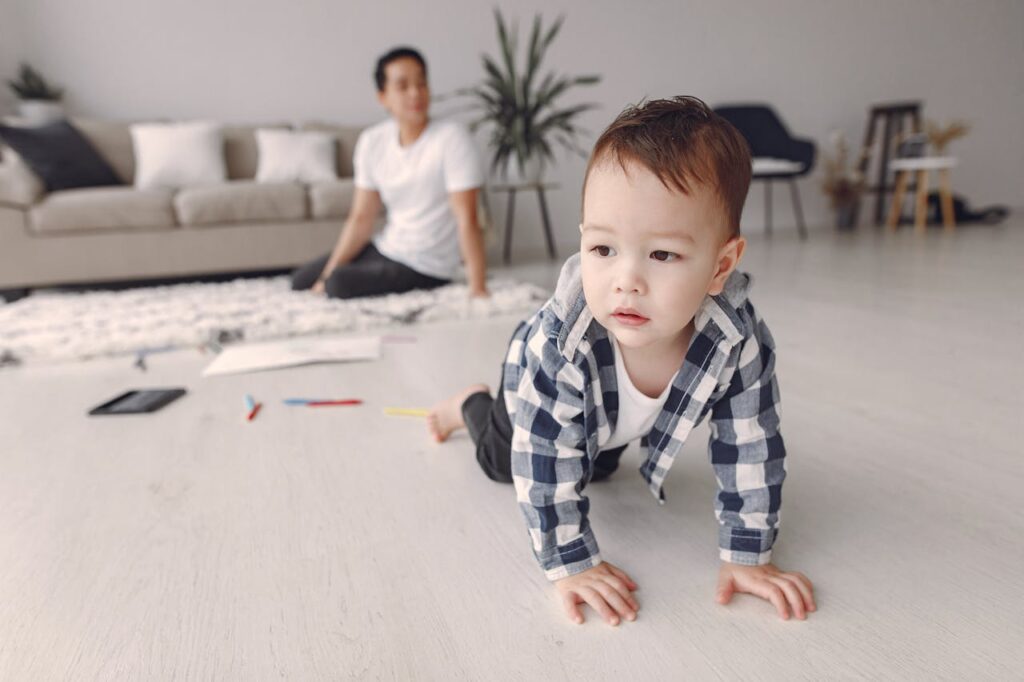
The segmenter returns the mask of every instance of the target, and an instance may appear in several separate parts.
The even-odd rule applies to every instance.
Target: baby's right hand
[[[584,618],[579,605],[585,602],[597,611],[611,626],[619,625],[620,616],[630,621],[634,621],[640,606],[631,593],[639,587],[625,572],[607,562],[602,563],[583,572],[556,581],[555,585],[559,592],[562,603],[568,616],[576,623],[583,623]]]

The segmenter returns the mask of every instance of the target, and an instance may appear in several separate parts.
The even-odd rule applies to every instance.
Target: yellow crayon
[[[429,415],[429,410],[425,409],[402,408],[394,407],[385,407],[384,411],[386,415],[393,416],[425,417]]]

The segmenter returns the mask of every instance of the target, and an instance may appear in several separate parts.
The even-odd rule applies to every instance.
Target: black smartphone
[[[187,393],[184,388],[171,388],[169,389],[144,389],[130,390],[97,406],[87,413],[92,416],[150,413],[158,410]]]

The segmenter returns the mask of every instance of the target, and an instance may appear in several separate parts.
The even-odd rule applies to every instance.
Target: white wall
[[[1024,158],[1024,137],[1019,132],[1024,104],[1024,4],[1016,0],[985,0],[971,3],[948,0],[777,0],[760,4],[681,1],[627,3],[610,0],[506,3],[505,14],[519,16],[525,27],[532,12],[543,7],[548,18],[565,11],[568,20],[549,56],[549,65],[570,73],[597,72],[605,77],[600,86],[579,92],[566,101],[594,100],[603,106],[582,121],[591,131],[585,147],[625,104],[642,98],[694,93],[711,103],[763,100],[774,104],[794,132],[826,143],[831,130],[843,129],[854,144],[860,144],[868,106],[875,101],[924,99],[926,116],[942,121],[965,117],[974,127],[969,137],[953,144],[963,163],[954,173],[954,189],[978,205],[1000,201],[1019,207]],[[464,0],[341,2],[334,0],[88,0],[1,0],[13,4],[18,29],[15,43],[2,42],[0,66],[9,71],[15,50],[68,90],[68,106],[76,113],[116,118],[208,117],[241,122],[322,119],[364,123],[380,118],[370,76],[375,56],[396,43],[417,45],[428,58],[435,95],[471,83],[480,78],[479,53],[496,51],[490,4]],[[559,241],[566,248],[574,244],[583,159],[567,158],[550,174],[564,186],[550,197]],[[816,176],[801,183],[806,213],[815,227],[832,224]],[[525,200],[517,209],[517,244],[541,244],[535,206]],[[762,229],[762,187],[754,187],[744,216],[744,230]],[[775,202],[776,226],[792,225],[788,193],[779,187]]]
[[[13,0],[0,0],[0,84],[0,116],[12,110],[15,105],[15,98],[6,85],[6,81],[13,77],[18,67],[18,59],[24,51],[22,43],[22,24]]]

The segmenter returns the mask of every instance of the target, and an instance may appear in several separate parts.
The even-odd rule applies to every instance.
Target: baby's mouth
[[[649,318],[641,314],[637,311],[631,308],[616,308],[612,314],[613,319],[621,324],[634,327],[643,325],[649,321]]]

